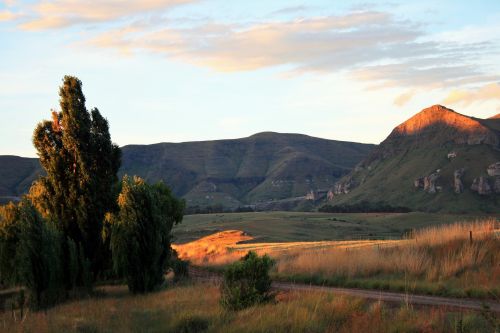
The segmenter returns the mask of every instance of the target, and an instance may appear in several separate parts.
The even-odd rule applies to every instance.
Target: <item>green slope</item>
[[[211,205],[220,203],[230,207],[235,207],[244,204],[302,196],[311,189],[328,189],[342,176],[346,174],[370,152],[372,145],[321,139],[297,134],[284,134],[265,132],[241,139],[178,143],[166,143],[144,146],[133,145],[123,147],[123,161],[121,173],[141,175],[150,181],[162,180],[171,186],[177,194],[186,198],[189,205]]]
[[[346,194],[338,194],[333,201],[334,205],[352,204],[363,201],[384,201],[395,206],[404,206],[423,211],[464,213],[477,212],[500,212],[500,194],[480,195],[470,189],[474,178],[487,175],[486,170],[489,165],[500,160],[498,123],[498,119],[479,120],[458,114],[451,110],[436,106],[425,110],[399,126],[357,168],[339,182],[341,184],[351,183],[351,190]],[[414,188],[414,179],[429,175],[440,169],[437,185],[443,189],[436,193],[427,193],[421,188]],[[465,167],[465,173],[462,179],[465,192],[458,194],[454,192],[454,171]],[[456,152],[456,158],[448,159],[447,154],[452,151]],[[488,177],[490,183],[494,183],[494,177]]]
[[[311,189],[328,189],[342,176],[346,174],[369,153],[373,145],[321,139],[297,134],[283,134],[267,132],[240,139],[178,143],[162,143],[150,145],[131,145],[123,147],[122,166],[120,174],[138,175],[152,182],[161,180],[171,187],[176,194],[185,198],[190,206],[222,204],[227,207],[237,207],[244,204],[299,196],[303,196]],[[41,171],[38,160],[13,156],[0,156],[0,201],[5,202],[26,193],[33,181]]]

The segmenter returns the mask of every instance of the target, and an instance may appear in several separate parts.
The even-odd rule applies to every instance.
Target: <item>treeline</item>
[[[29,305],[36,310],[65,299],[75,292],[90,292],[94,282],[112,277],[125,279],[131,292],[146,292],[152,290],[162,283],[167,267],[180,267],[170,245],[170,233],[173,225],[181,222],[184,212],[184,202],[175,198],[168,187],[161,183],[150,185],[138,177],[125,177],[119,182],[117,175],[121,159],[120,149],[111,140],[108,123],[97,109],[87,110],[80,80],[75,77],[66,76],[59,91],[61,112],[52,111],[52,119],[39,123],[34,132],[33,142],[46,174],[34,182],[28,194],[17,204],[11,203],[0,208],[0,286],[22,286],[27,292]]]
[[[319,212],[338,213],[405,213],[412,212],[410,208],[402,206],[392,206],[387,203],[382,201],[372,202],[365,201],[361,201],[361,202],[353,204],[333,205],[325,205],[319,208]]]
[[[204,206],[188,206],[185,210],[186,215],[204,214],[221,213],[232,213],[251,212],[255,212],[254,208],[250,206],[246,206],[234,208],[229,208],[224,206],[220,204]]]

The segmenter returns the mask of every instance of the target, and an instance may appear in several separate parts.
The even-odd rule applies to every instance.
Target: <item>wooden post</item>
[[[473,242],[472,230],[469,231],[470,240],[470,244],[474,243]]]

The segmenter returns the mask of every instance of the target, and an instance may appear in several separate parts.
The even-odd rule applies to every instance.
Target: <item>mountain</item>
[[[246,204],[304,196],[309,190],[328,189],[339,179],[346,174],[369,153],[373,145],[321,139],[299,134],[285,134],[265,132],[241,139],[178,143],[163,143],[151,145],[131,145],[123,147],[123,160],[121,173],[140,175],[150,181],[162,180],[173,188],[176,194],[185,198],[189,206],[222,204],[231,208]]]
[[[32,183],[38,176],[41,171],[41,167],[37,158],[26,158],[15,156],[6,155],[4,156],[0,156],[0,205],[11,200],[15,200],[23,194],[27,192]]]
[[[408,207],[415,210],[453,212],[500,212],[500,125],[500,118],[497,116],[486,119],[475,118],[460,114],[441,105],[435,105],[420,112],[395,128],[385,140],[378,146],[352,171],[341,179],[334,187],[334,197],[331,204],[336,205],[354,204],[364,201],[372,202],[383,201],[391,205]]]
[[[122,147],[122,164],[120,174],[138,175],[152,182],[161,180],[171,187],[176,194],[185,198],[189,206],[203,206],[219,204],[232,208],[247,204],[305,196],[308,191],[322,189],[328,190],[337,181],[346,174],[370,152],[374,145],[321,139],[299,134],[285,134],[265,132],[241,139],[175,143],[161,143],[149,145],[130,145]],[[41,171],[37,159],[32,159],[9,156],[0,156],[0,200],[5,201],[19,196],[27,191],[31,183]]]

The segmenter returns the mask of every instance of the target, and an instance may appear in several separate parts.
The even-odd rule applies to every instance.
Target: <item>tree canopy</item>
[[[122,183],[122,189],[118,199],[119,211],[111,217],[112,232],[111,237],[111,245],[115,269],[126,277],[130,291],[137,293],[151,291],[162,282],[170,257],[170,232],[174,224],[181,223],[184,209],[184,202],[175,198],[168,187],[161,183],[150,185],[138,177],[131,178],[124,176]]]
[[[43,216],[54,222],[67,238],[83,248],[82,256],[90,261],[92,273],[96,274],[103,269],[104,251],[101,233],[105,213],[116,206],[117,184],[117,173],[120,166],[121,155],[119,147],[112,143],[107,120],[103,118],[98,109],[87,110],[81,82],[77,77],[65,76],[59,92],[61,112],[52,111],[52,119],[39,123],[34,132],[33,141],[42,166],[46,172],[46,176],[41,177],[31,189],[30,197]]]

